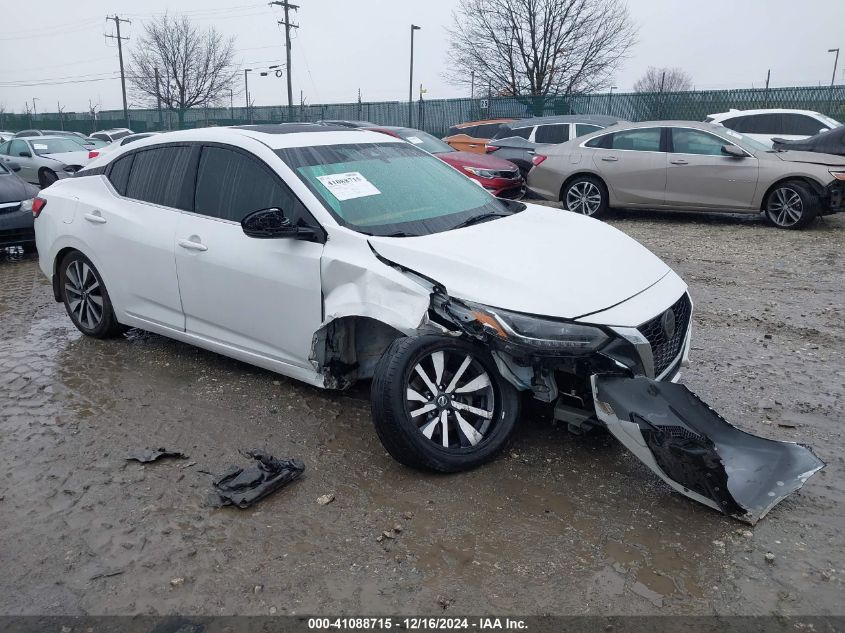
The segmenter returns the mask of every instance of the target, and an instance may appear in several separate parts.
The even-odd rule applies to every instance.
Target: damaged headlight
[[[598,349],[611,338],[600,328],[571,322],[528,315],[466,302],[459,306],[453,302],[452,309],[458,308],[458,315],[464,321],[475,321],[481,324],[486,332],[512,344],[547,352],[590,353]]]

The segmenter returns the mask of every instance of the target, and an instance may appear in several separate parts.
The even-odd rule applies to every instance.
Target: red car
[[[457,151],[443,141],[423,131],[411,128],[388,126],[376,126],[363,129],[379,132],[400,138],[429,152],[467,176],[475,180],[495,196],[505,198],[520,199],[525,193],[525,182],[517,166],[508,161],[488,155]]]

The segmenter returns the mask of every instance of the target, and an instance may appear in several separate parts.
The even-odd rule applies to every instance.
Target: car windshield
[[[275,151],[319,199],[340,224],[366,234],[386,236],[426,235],[453,229],[474,218],[509,214],[523,209],[525,205],[499,200],[440,160],[407,143],[367,143],[279,149]]]
[[[65,153],[81,151],[82,149],[79,143],[69,138],[45,138],[34,139],[31,143],[34,151],[37,155]]]
[[[452,152],[456,151],[453,148],[443,141],[427,133],[420,130],[403,130],[398,133],[401,138],[418,147],[433,154]]]
[[[830,117],[825,115],[819,114],[818,117],[820,119],[824,122],[828,128],[833,129],[841,126],[843,124],[838,121]]]

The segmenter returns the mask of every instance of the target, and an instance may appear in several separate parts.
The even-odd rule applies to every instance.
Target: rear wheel
[[[398,338],[383,355],[376,369],[371,394],[374,425],[379,438],[390,455],[405,465],[438,472],[454,472],[470,469],[490,460],[503,446],[514,428],[518,415],[518,399],[516,389],[500,376],[492,359],[486,350],[467,341],[439,336]]]
[[[58,176],[55,172],[49,169],[42,169],[39,173],[39,186],[43,189],[49,186],[54,183],[58,180]]]
[[[59,268],[61,296],[67,312],[74,324],[82,333],[95,338],[109,338],[118,336],[127,329],[117,322],[108,293],[99,273],[89,259],[79,252],[75,251],[68,254],[62,261]]]
[[[560,198],[564,209],[592,217],[601,217],[608,209],[608,195],[604,184],[597,178],[585,175],[575,178],[564,187]]]
[[[786,229],[801,229],[807,226],[817,217],[819,209],[819,199],[807,185],[801,182],[793,181],[777,185],[768,195],[765,206],[766,217],[776,227]]]

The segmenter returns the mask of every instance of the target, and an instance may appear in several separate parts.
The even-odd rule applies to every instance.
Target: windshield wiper
[[[490,212],[478,214],[470,217],[453,227],[452,230],[469,226],[476,224],[485,220],[501,217],[507,217],[513,214],[512,213]]]

